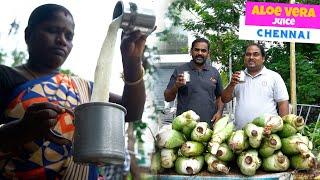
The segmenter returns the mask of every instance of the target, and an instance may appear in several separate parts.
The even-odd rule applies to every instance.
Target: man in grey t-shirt
[[[264,67],[265,55],[264,48],[258,44],[251,44],[247,47],[244,59],[244,63],[246,67],[244,71],[244,82],[239,82],[240,72],[235,72],[232,76],[231,82],[222,93],[222,100],[225,104],[230,101],[236,96],[235,124],[238,130],[240,129],[257,117],[264,114],[271,114],[278,115],[277,108],[281,117],[289,113],[288,93],[284,81],[278,73]]]
[[[175,69],[171,77],[166,89],[164,93],[165,100],[168,102],[175,100],[177,94],[178,94],[177,101],[178,99],[177,108],[177,116],[188,110],[192,110],[197,113],[200,117],[200,121],[206,122],[210,124],[221,118],[224,105],[221,100],[221,93],[223,88],[221,79],[218,70],[210,65],[207,61],[209,54],[209,48],[210,46],[208,40],[200,38],[193,41],[190,53],[192,57],[191,61],[180,66]]]

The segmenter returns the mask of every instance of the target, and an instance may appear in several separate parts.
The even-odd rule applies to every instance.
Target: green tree
[[[318,104],[320,101],[320,95],[319,91],[320,87],[320,74],[319,65],[320,55],[317,55],[316,46],[312,44],[296,44],[296,80],[297,102],[305,104]],[[285,81],[287,87],[290,88],[290,70],[289,47],[289,42],[282,45],[278,44],[270,48],[267,52],[266,66],[271,69],[278,72],[282,77]]]
[[[156,53],[161,54],[183,54],[188,53],[188,48],[187,44],[184,43],[188,41],[188,38],[186,34],[182,34],[177,28],[171,26],[163,31],[156,34],[156,35],[159,39],[159,41],[165,41],[167,45],[171,47],[171,50],[170,48],[166,48],[166,49],[161,51],[161,47],[160,50]]]
[[[71,75],[76,75],[72,72],[70,71],[72,70],[67,69],[60,69],[60,72],[64,74]]]
[[[317,0],[295,0],[295,3],[304,4],[319,4],[319,1]],[[254,0],[252,1],[259,2],[269,2],[284,3],[288,3],[291,1],[289,0]]]
[[[25,52],[17,50],[18,49],[14,49],[11,53],[11,55],[14,61],[11,66],[13,67],[16,66],[23,64],[26,60],[27,55],[26,54]]]
[[[243,53],[243,47],[249,42],[239,40],[237,34],[239,28],[238,25],[240,16],[244,14],[244,4],[245,0],[226,1],[196,0],[176,0],[169,6],[167,15],[173,22],[173,26],[181,25],[185,30],[193,32],[196,37],[203,36],[203,35],[211,42],[210,51],[210,56],[212,61],[222,63],[224,70],[227,70],[230,56],[233,58],[234,69],[241,69],[243,65],[241,65]],[[186,11],[190,16],[186,19],[181,18]]]
[[[3,50],[4,49],[0,49],[0,64],[4,64],[5,60],[5,59],[7,55]]]
[[[13,66],[17,66],[20,65],[26,61],[26,57],[27,57],[26,53],[24,51],[20,51],[16,49],[12,50],[14,51],[9,52],[10,56],[11,59],[12,57],[13,63],[11,64],[12,68]],[[4,64],[5,63],[5,59],[8,57],[8,53],[6,52],[2,49],[0,49],[0,64]]]

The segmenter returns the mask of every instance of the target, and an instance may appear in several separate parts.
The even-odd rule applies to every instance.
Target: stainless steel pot
[[[153,11],[150,9],[142,8],[137,6],[137,4],[131,2],[127,3],[124,4],[122,1],[118,1],[114,9],[113,15],[113,19],[118,18],[118,17],[122,18],[120,27],[122,28],[125,33],[127,33],[131,32],[135,30],[140,30],[142,33],[149,34],[154,30],[156,18]]]
[[[122,106],[112,103],[96,102],[79,105],[75,110],[75,129],[73,147],[74,162],[101,164],[105,163],[118,164],[122,164],[125,159],[125,119],[126,109]]]

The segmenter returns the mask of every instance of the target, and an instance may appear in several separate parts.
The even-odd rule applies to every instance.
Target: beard
[[[201,65],[205,64],[206,60],[205,58],[201,56],[196,56],[198,57],[193,58],[194,63],[198,65]]]

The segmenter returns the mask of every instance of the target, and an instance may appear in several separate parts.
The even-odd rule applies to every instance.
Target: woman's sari
[[[27,143],[20,147],[18,153],[5,154],[0,152],[0,167],[2,176],[12,179],[97,179],[97,169],[93,166],[87,166],[79,164],[75,164],[72,159],[72,145],[60,145],[45,139],[41,139]],[[88,101],[92,85],[86,81],[79,78],[72,78],[69,76],[61,74],[55,74],[29,81],[16,88],[8,99],[7,103],[8,105],[5,114],[7,118],[5,123],[22,118],[27,107],[34,103],[45,102],[51,102],[70,109],[74,109],[78,105]],[[55,134],[56,134],[72,141],[73,134],[75,128],[73,124],[73,117],[66,112],[59,117],[56,125],[53,130]]]

